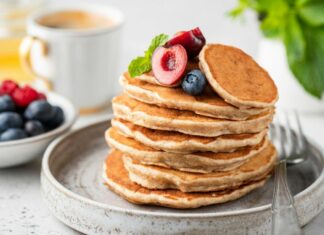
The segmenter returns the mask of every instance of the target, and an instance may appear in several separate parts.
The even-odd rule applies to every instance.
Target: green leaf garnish
[[[166,41],[167,42],[169,38],[169,36],[165,34],[161,34],[159,35],[158,35],[152,39],[151,43],[147,51],[145,51],[145,57],[152,59],[151,58],[153,53],[157,47],[165,45]]]
[[[131,78],[132,77],[138,76],[146,72],[151,70],[151,64],[149,60],[145,57],[138,57],[131,61],[131,62],[128,68]]]
[[[157,47],[165,45],[169,38],[169,36],[165,34],[160,34],[153,38],[149,47],[145,52],[143,56],[138,57],[132,60],[128,67],[128,70],[131,77],[135,77],[140,75],[151,70],[151,61],[153,53]]]

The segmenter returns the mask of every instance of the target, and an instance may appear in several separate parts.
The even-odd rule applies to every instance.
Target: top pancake
[[[241,50],[237,48],[229,46],[217,44],[209,44],[204,47],[199,55],[200,65],[205,74],[207,79],[214,90],[216,92],[227,102],[241,108],[252,107],[266,108],[274,105],[278,97],[278,94],[276,86],[267,72],[262,68],[248,55]]]
[[[205,90],[200,96],[193,96],[185,93],[181,87],[164,87],[136,78],[131,78],[128,72],[125,72],[120,79],[121,84],[125,90],[126,93],[133,98],[145,103],[157,105],[161,107],[166,107],[175,109],[192,111],[198,114],[211,117],[235,120],[245,120],[251,116],[259,114],[268,110],[266,109],[259,108],[239,109],[232,105],[227,103],[210,88]],[[143,76],[147,78],[147,75]]]

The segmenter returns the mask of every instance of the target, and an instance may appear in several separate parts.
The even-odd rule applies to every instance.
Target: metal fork
[[[280,116],[282,120],[281,121],[277,114],[275,120],[270,129],[270,136],[277,149],[279,157],[275,169],[274,191],[272,205],[272,235],[299,235],[303,233],[299,224],[296,211],[294,204],[294,200],[287,183],[287,173],[286,164],[298,164],[306,160],[307,156],[307,142],[303,133],[298,113],[295,111],[292,118],[286,113]],[[297,126],[296,131],[292,131],[291,126],[291,121],[294,119],[296,126]]]

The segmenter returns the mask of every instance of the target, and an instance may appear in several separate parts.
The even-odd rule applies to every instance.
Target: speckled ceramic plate
[[[67,225],[86,234],[180,234],[184,233],[193,234],[266,234],[269,230],[271,223],[271,217],[270,204],[272,196],[272,179],[264,187],[259,189],[238,200],[220,205],[210,206],[197,209],[181,210],[150,206],[140,206],[129,203],[110,191],[104,184],[102,177],[102,164],[108,152],[108,148],[104,139],[104,132],[110,125],[110,121],[104,121],[86,127],[71,133],[53,142],[46,152],[43,161],[41,178],[43,198],[54,216]],[[290,188],[295,196],[297,210],[300,222],[305,225],[324,208],[324,185],[323,156],[320,150],[314,144],[310,144],[310,159],[300,165],[289,167],[288,171]]]

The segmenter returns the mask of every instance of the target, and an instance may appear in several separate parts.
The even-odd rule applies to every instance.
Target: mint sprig
[[[155,36],[152,40],[150,45],[148,49],[145,51],[144,56],[139,56],[132,60],[128,67],[128,70],[131,77],[135,77],[140,75],[151,70],[152,66],[151,65],[151,61],[153,53],[157,47],[165,45],[169,38],[169,36],[165,34],[162,34]]]
[[[287,59],[290,69],[296,78],[306,91],[315,97],[322,98],[324,91],[324,48],[323,44],[324,38],[324,4],[322,0],[238,0],[238,6],[230,12],[231,16],[236,17],[243,13],[246,9],[251,9],[257,12],[260,17],[260,27],[265,37],[272,38],[279,38],[284,44],[286,49]]]

